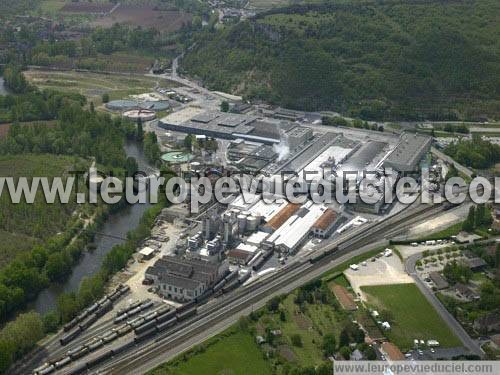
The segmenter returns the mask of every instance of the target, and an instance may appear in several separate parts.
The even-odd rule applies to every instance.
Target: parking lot
[[[405,273],[404,266],[398,256],[394,254],[388,257],[383,256],[379,257],[375,257],[359,264],[359,267],[356,271],[350,268],[344,272],[344,273],[357,295],[363,298],[363,294],[360,289],[360,287],[365,286],[412,283],[413,279]]]

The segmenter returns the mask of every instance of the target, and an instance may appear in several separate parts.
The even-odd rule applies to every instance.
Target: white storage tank
[[[247,218],[246,224],[246,230],[250,232],[254,232],[257,230],[260,223],[260,219],[259,218],[254,216],[251,216]]]

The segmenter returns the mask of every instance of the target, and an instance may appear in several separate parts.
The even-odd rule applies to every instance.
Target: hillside
[[[57,201],[53,204],[48,204],[43,201],[41,190],[34,204],[27,204],[22,202],[18,204],[11,204],[7,190],[5,185],[0,198],[0,267],[12,260],[18,253],[30,250],[34,244],[38,244],[52,236],[67,229],[72,222],[72,218],[77,206],[73,198],[69,204],[61,204]],[[78,158],[73,157],[49,155],[28,155],[0,156],[0,176],[9,176],[17,178],[23,176],[46,176],[50,178],[58,176],[67,176],[69,171],[85,167],[88,163]]]
[[[209,88],[233,92],[253,98],[260,98],[288,107],[309,110],[334,110],[368,119],[455,119],[500,118],[500,23],[500,2],[492,0],[450,1],[416,1],[367,2],[346,4],[301,5],[273,10],[259,14],[256,18],[213,32],[206,32],[199,36],[195,48],[186,55],[182,67],[188,74],[202,79]]]

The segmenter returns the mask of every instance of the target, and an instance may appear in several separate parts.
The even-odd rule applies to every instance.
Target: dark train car
[[[165,330],[173,326],[177,323],[177,319],[175,318],[173,318],[163,323],[157,325],[157,330],[160,332]]]
[[[193,300],[181,306],[176,309],[176,313],[180,313],[189,309],[194,306],[195,306],[196,302],[196,301]]]
[[[113,306],[112,302],[109,300],[107,300],[96,312],[97,316],[100,317],[112,310]]]
[[[82,331],[87,329],[88,328],[98,320],[98,318],[97,313],[94,313],[85,321],[80,324],[79,325]]]
[[[69,331],[73,328],[78,324],[78,320],[76,318],[65,324],[63,328],[64,332],[68,332]]]
[[[187,319],[197,314],[197,310],[195,307],[194,309],[188,310],[177,314],[177,320],[180,321]]]
[[[245,282],[251,277],[251,273],[249,272],[248,272],[247,273],[242,276],[241,275],[238,279],[238,282],[239,284],[243,284]]]
[[[136,343],[139,342],[143,341],[150,337],[154,336],[157,332],[157,330],[156,326],[154,326],[148,330],[136,336],[134,340],[135,340]]]
[[[137,335],[141,334],[146,331],[156,326],[157,322],[153,320],[143,324],[135,329],[134,332]]]
[[[239,270],[236,270],[232,272],[223,279],[227,281],[225,282],[229,282],[234,279],[238,277]]]
[[[222,289],[226,283],[226,280],[222,279],[224,280],[222,280],[213,287],[213,293],[215,293]]]
[[[59,340],[61,345],[64,346],[68,344],[68,343],[72,341],[81,334],[81,328],[79,327],[78,326],[75,330],[69,333],[64,336]]]
[[[91,314],[95,312],[100,306],[98,303],[94,303],[94,304],[90,306],[87,310],[89,314]]]
[[[235,289],[240,286],[238,280],[236,280],[224,286],[222,290],[223,293],[227,293]]]
[[[196,297],[195,301],[198,303],[201,303],[208,300],[213,293],[213,289],[208,289],[210,290],[207,290],[201,295],[197,297]]]
[[[173,318],[175,318],[176,312],[175,310],[172,310],[160,315],[155,319],[156,323],[162,323],[169,320]]]
[[[90,353],[90,351],[88,347],[83,347],[78,351],[70,355],[71,359],[74,360],[78,359]]]

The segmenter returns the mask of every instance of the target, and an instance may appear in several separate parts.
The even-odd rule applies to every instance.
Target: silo
[[[239,233],[241,234],[245,233],[247,225],[247,216],[243,214],[241,214],[237,216],[238,228]]]
[[[255,232],[257,229],[260,223],[260,219],[254,216],[251,216],[247,218],[246,224],[246,230],[249,232]]]
[[[228,243],[232,242],[233,236],[233,223],[230,221],[225,221],[224,224],[224,242],[227,243]]]

